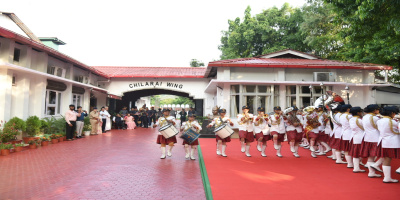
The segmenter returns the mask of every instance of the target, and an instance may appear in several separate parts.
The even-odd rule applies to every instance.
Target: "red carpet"
[[[302,158],[295,158],[290,151],[287,143],[283,143],[282,152],[283,158],[278,158],[275,154],[273,147],[272,141],[269,141],[266,152],[268,157],[261,157],[260,153],[253,144],[250,152],[252,156],[251,158],[246,157],[240,150],[240,144],[238,139],[233,139],[228,145],[226,153],[229,157],[224,157],[216,155],[216,147],[215,139],[202,138],[200,141],[201,148],[211,187],[213,196],[215,200],[250,199],[301,199],[333,199],[337,200],[350,199],[354,200],[359,199],[365,200],[372,199],[383,199],[387,200],[400,198],[400,183],[386,184],[382,183],[383,178],[368,178],[366,173],[353,174],[352,169],[348,169],[345,164],[335,164],[334,161],[323,156],[316,158],[310,157],[310,151],[300,148],[299,153]],[[400,175],[394,172],[400,165],[400,160],[392,160],[392,178],[400,179]]]

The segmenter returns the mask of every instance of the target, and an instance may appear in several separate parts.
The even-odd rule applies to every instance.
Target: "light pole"
[[[349,87],[346,85],[345,89],[347,94],[347,98],[348,104],[350,104],[349,97]]]
[[[311,94],[310,99],[310,105],[311,107],[313,100],[312,102],[313,94],[313,90],[312,92],[313,88],[311,84],[309,87],[310,91],[310,96]]]
[[[324,87],[323,89],[324,85],[322,82],[320,85],[321,86],[322,94],[322,99],[323,111],[325,107],[325,105],[324,100],[325,102],[324,95]]]

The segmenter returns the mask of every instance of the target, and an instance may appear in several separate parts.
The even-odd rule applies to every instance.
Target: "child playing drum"
[[[188,121],[184,122],[183,123],[181,129],[182,131],[183,129],[183,133],[187,131],[191,128],[194,128],[198,134],[202,129],[200,125],[195,119],[195,114],[189,114],[188,119]],[[185,154],[186,152],[185,158],[188,159],[195,160],[194,153],[197,147],[198,143],[198,139],[197,139],[190,144],[185,140],[184,139],[182,144],[183,144],[185,148]],[[189,151],[189,144],[191,147],[191,151]]]
[[[234,125],[232,121],[226,115],[226,109],[221,109],[219,110],[220,116],[218,117],[213,119],[213,120],[207,127],[209,128],[213,126],[215,126],[215,128],[219,127],[229,122],[230,126],[232,126]],[[225,155],[226,146],[226,142],[230,142],[231,141],[231,137],[229,136],[223,139],[216,134],[217,150],[217,155],[222,155],[223,157],[227,157],[226,153]],[[220,149],[219,147],[221,147],[221,151]]]
[[[168,143],[169,147],[167,154],[170,158],[172,155],[171,151],[174,145],[174,143],[177,143],[176,136],[173,136],[167,139],[159,132],[157,139],[157,144],[161,144],[161,153],[162,151],[161,159],[165,159],[166,157],[166,153],[165,155],[166,150],[166,146]],[[164,109],[163,112],[163,116],[159,118],[157,122],[153,125],[153,129],[154,128],[158,126],[162,127],[170,124],[171,125],[175,126],[175,119],[173,116],[169,116],[170,114],[170,110],[168,109]]]

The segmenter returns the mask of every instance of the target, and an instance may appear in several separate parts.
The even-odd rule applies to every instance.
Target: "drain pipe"
[[[384,80],[386,84],[388,81],[388,70],[385,70],[385,79]]]

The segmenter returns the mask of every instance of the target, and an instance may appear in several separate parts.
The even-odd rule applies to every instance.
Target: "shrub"
[[[11,126],[18,130],[23,131],[27,130],[26,129],[26,122],[23,120],[17,117],[15,117],[11,119],[3,126],[7,127]]]
[[[43,130],[44,133],[47,134],[51,134],[65,132],[66,125],[65,122],[64,118],[61,118],[57,119],[53,117],[49,118],[42,119],[47,123],[47,125]]]
[[[26,130],[27,134],[31,137],[33,137],[40,133],[40,130],[42,126],[41,124],[41,120],[36,116],[30,116],[26,121]]]
[[[90,118],[89,117],[85,117],[84,120],[84,124],[83,131],[91,131],[91,127],[92,129],[90,122]]]
[[[10,126],[3,127],[5,128],[0,132],[0,138],[1,142],[5,143],[10,141],[16,139],[16,137],[20,132],[12,126],[8,125]]]
[[[13,145],[8,143],[0,143],[0,149],[9,149],[13,148]]]

